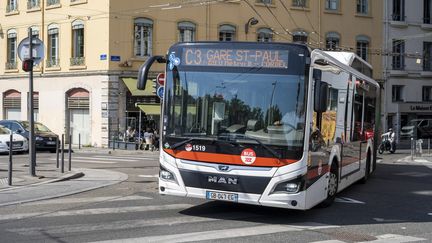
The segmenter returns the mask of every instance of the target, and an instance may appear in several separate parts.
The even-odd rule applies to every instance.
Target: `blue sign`
[[[107,60],[107,55],[105,54],[101,54],[100,56],[100,60]]]
[[[160,86],[157,90],[157,95],[161,100],[163,97],[164,91],[164,87],[162,86]]]
[[[110,59],[112,61],[116,61],[117,62],[121,61],[121,57],[119,56],[111,56]]]

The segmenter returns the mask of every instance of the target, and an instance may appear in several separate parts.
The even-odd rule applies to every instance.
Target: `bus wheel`
[[[360,182],[364,184],[368,180],[370,172],[371,159],[371,155],[370,151],[368,151],[367,156],[366,163],[365,174],[363,178],[362,178]]]
[[[332,164],[329,176],[327,192],[327,198],[321,203],[320,204],[321,207],[327,207],[331,205],[334,201],[335,200],[338,188],[338,170],[337,163],[335,160]]]

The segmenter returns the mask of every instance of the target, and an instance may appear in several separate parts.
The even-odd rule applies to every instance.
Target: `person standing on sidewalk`
[[[145,146],[145,150],[149,150],[153,151],[154,149],[154,144],[153,146],[154,138],[154,134],[152,133],[150,128],[147,128],[145,133],[144,134]]]

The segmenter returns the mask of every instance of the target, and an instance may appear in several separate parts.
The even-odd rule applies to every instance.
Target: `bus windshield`
[[[306,90],[305,75],[270,74],[262,72],[259,68],[252,69],[247,72],[237,73],[195,71],[179,71],[175,69],[168,73],[167,96],[165,109],[166,119],[166,135],[172,137],[194,137],[242,139],[242,141],[257,142],[267,145],[302,148],[304,139]]]

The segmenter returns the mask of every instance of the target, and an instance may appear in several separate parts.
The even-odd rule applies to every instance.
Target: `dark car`
[[[41,123],[35,121],[34,125],[35,139],[35,146],[37,150],[47,150],[51,152],[56,152],[58,140],[58,136]],[[21,135],[28,139],[29,139],[29,132],[30,126],[28,121],[8,120],[0,120],[0,124],[16,133]]]

